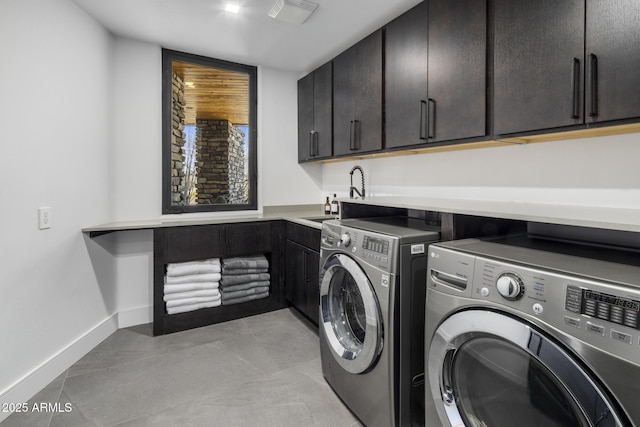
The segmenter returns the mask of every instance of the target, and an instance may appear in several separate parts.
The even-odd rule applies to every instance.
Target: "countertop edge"
[[[127,231],[150,230],[161,228],[189,226],[225,224],[262,221],[286,220],[314,228],[321,229],[323,225],[317,220],[332,219],[333,217],[329,215],[323,215],[320,210],[320,205],[316,208],[309,208],[309,205],[293,206],[283,206],[281,210],[276,207],[270,207],[263,212],[253,215],[220,216],[208,218],[168,219],[117,221],[93,226],[83,227],[81,232],[93,237],[103,234],[120,231]]]
[[[381,196],[362,199],[351,199],[345,198],[337,199],[342,203],[350,203],[411,209],[438,212],[527,221],[613,230],[640,232],[640,209],[573,205],[551,204],[510,201],[459,199],[452,199],[386,196]]]

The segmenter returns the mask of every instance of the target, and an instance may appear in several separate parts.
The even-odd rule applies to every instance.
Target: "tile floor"
[[[59,409],[70,408],[69,412],[50,412],[14,413],[2,423],[2,427],[25,426],[31,427],[120,426],[345,426],[349,427],[361,425],[336,396],[326,383],[321,372],[318,336],[312,325],[298,315],[294,310],[284,309],[278,311],[158,337],[152,337],[150,324],[128,328],[117,331],[36,395],[29,403],[58,403]]]

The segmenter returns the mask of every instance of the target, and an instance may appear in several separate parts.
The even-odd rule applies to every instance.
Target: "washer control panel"
[[[325,221],[323,224],[323,231],[321,237],[321,249],[328,250],[339,250],[349,254],[354,257],[365,261],[379,269],[389,272],[395,273],[398,242],[394,237],[340,225],[337,221]]]

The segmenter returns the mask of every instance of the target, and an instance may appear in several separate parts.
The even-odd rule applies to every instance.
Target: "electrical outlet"
[[[49,207],[42,207],[38,209],[38,221],[39,229],[47,229],[51,227],[51,208]]]

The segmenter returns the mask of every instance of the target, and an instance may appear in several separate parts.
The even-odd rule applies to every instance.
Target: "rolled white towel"
[[[194,282],[196,283],[176,284],[165,284],[163,288],[165,296],[167,294],[183,292],[201,290],[209,290],[218,289],[220,283],[216,282]]]
[[[221,265],[219,259],[213,259],[211,260],[195,261],[180,263],[171,263],[167,264],[167,276],[182,276],[192,274],[221,273]]]
[[[183,292],[171,293],[165,294],[163,298],[165,302],[173,300],[177,300],[182,299],[198,297],[215,297],[221,295],[219,289],[213,289],[209,290],[196,290]]]
[[[166,308],[172,308],[182,306],[213,302],[217,301],[221,299],[220,295],[213,297],[199,297],[171,300],[166,302]]]
[[[221,300],[217,300],[212,302],[189,305],[179,306],[175,307],[167,308],[167,314],[174,314],[192,311],[199,309],[210,307],[216,307],[221,305]]]
[[[165,276],[165,284],[178,284],[198,282],[218,282],[222,279],[221,273],[209,273],[205,274],[192,274],[181,276]]]

